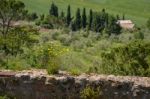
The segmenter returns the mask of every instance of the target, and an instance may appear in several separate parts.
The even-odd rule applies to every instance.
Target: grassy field
[[[126,18],[131,19],[138,25],[143,25],[150,16],[150,1],[148,0],[22,0],[26,5],[29,10],[35,12],[36,12],[40,14],[44,13],[47,14],[50,7],[50,5],[52,2],[52,1],[56,3],[57,6],[58,4],[59,10],[59,11],[63,10],[66,11],[66,8],[68,4],[70,4],[72,8],[72,12],[74,13],[76,9],[76,8],[80,7],[81,8],[86,7],[87,9],[91,8],[96,11],[100,11],[103,7],[104,8],[109,12],[113,14],[117,14],[122,15],[124,12],[126,16]]]

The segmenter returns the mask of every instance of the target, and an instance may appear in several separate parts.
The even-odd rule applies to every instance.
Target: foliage
[[[71,21],[71,29],[72,31],[76,31],[77,30],[76,23],[74,20],[72,23]]]
[[[60,18],[64,19],[65,15],[63,14],[66,14],[62,11],[61,10]]]
[[[67,10],[66,22],[69,27],[70,24],[72,19],[71,16],[71,9],[69,4]]]
[[[5,96],[0,96],[0,99],[11,99]]]
[[[102,62],[103,69],[105,73],[113,74],[130,75],[148,76],[150,76],[149,72],[150,68],[149,59],[150,47],[150,43],[143,41],[134,41],[126,45],[120,45],[113,47],[109,50],[103,53],[102,54]]]
[[[108,27],[106,29],[106,33],[111,34],[109,33],[120,34],[121,32],[121,26],[120,28],[119,24],[116,23],[117,21],[115,17],[111,16],[110,15],[108,23]]]
[[[134,33],[134,35],[135,39],[139,39],[143,40],[144,38],[144,33],[143,33],[141,31]]]
[[[0,49],[3,49],[5,52],[5,54],[9,54],[16,55],[19,53],[22,53],[23,50],[22,49],[23,46],[27,46],[28,47],[32,45],[32,44],[37,42],[36,38],[34,38],[32,37],[38,35],[38,34],[37,30],[31,27],[25,26],[23,27],[16,27],[12,29],[9,32],[4,39],[2,35],[1,42]],[[4,46],[5,44],[5,49],[3,48]]]
[[[35,56],[30,56],[31,59],[33,57],[35,61],[35,64],[33,64],[37,67],[42,68],[47,68],[48,72],[48,73],[52,74],[57,73],[59,68],[60,68],[60,65],[59,56],[63,54],[64,53],[69,51],[69,49],[65,48],[64,49],[61,45],[54,43],[46,43],[48,44],[43,44],[43,45],[35,49],[35,54],[32,54]]]
[[[115,15],[119,14],[121,19],[122,19],[123,12],[127,18],[125,19],[130,18],[132,20],[134,20],[135,24],[137,24],[139,26],[145,25],[145,21],[146,22],[148,17],[150,17],[150,15],[149,10],[150,12],[149,2],[148,0],[144,1],[146,0],[115,0],[116,1],[112,0],[54,0],[38,0],[38,2],[34,0],[30,0],[30,2],[27,0],[20,0],[22,1],[26,4],[28,9],[33,12],[37,12],[39,14],[47,14],[47,12],[49,9],[49,4],[50,2],[54,2],[58,5],[59,9],[63,10],[66,14],[66,5],[70,4],[72,9],[71,10],[73,16],[77,8],[83,8],[83,7],[87,8],[87,12],[89,9],[93,9],[93,11],[99,11],[104,8],[109,10],[109,14],[110,13],[114,15]],[[40,3],[40,7],[39,5]],[[144,12],[143,10],[144,8]]]
[[[147,27],[150,31],[150,17],[147,22]]]
[[[94,12],[91,10],[90,9],[89,16],[89,22],[87,22],[86,9],[87,8],[83,8],[83,11],[81,16],[80,8],[78,8],[75,14],[75,18],[74,21],[72,16],[71,18],[71,9],[70,5],[68,5],[66,18],[64,17],[64,13],[62,10],[60,18],[59,16],[58,18],[58,7],[53,3],[52,2],[50,12],[50,16],[47,16],[43,23],[43,20],[39,20],[36,24],[41,26],[45,28],[51,29],[51,27],[56,28],[61,28],[67,25],[67,27],[70,27],[72,31],[77,31],[81,29],[81,28],[85,29],[88,24],[88,30],[91,30],[95,32],[103,33],[107,33],[108,35],[113,34],[120,34],[121,30],[121,27],[117,23],[117,19],[119,16],[118,14],[116,18],[106,12],[104,8],[101,12]]]
[[[68,71],[72,74],[71,75],[79,76],[81,73],[79,69],[75,68],[70,68],[72,69]]]
[[[81,28],[81,18],[80,9],[78,7],[76,14],[75,25],[76,23],[76,28],[79,29]]]
[[[29,14],[31,13],[27,14],[27,16],[26,16],[28,21],[33,21],[37,19],[38,17],[38,16],[35,12],[33,13]]]
[[[54,29],[61,28],[65,25],[64,19],[62,18],[58,18],[54,16],[47,15],[43,20],[39,20],[35,23],[38,25],[42,27],[47,29],[51,29],[56,28]]]
[[[91,30],[93,19],[93,13],[92,9],[90,9],[89,16],[89,20],[88,29]]]
[[[82,90],[80,94],[81,94],[81,99],[100,99],[100,97],[102,93],[99,87],[95,89],[93,87],[87,86],[86,88]]]
[[[82,17],[82,27],[85,28],[86,28],[87,22],[86,11],[85,7],[83,10]]]
[[[0,4],[2,4],[0,14],[0,20],[2,20],[0,23],[1,27],[0,42],[0,67],[8,69],[19,70],[31,68],[46,68],[49,74],[53,74],[57,73],[59,69],[68,70],[74,75],[78,75],[82,72],[94,73],[98,73],[128,75],[150,76],[150,59],[149,55],[150,51],[150,46],[148,41],[150,35],[147,33],[145,33],[145,27],[141,30],[133,30],[131,34],[130,31],[121,31],[121,27],[117,24],[117,20],[121,18],[117,13],[116,17],[105,11],[105,9],[99,12],[95,12],[94,9],[89,11],[89,14],[86,14],[86,10],[84,7],[81,15],[79,7],[77,10],[74,18],[71,16],[75,15],[71,13],[72,10],[75,10],[75,8],[71,9],[71,6],[69,5],[66,11],[61,10],[61,14],[59,17],[58,8],[53,2],[48,13],[51,15],[41,15],[36,22],[37,25],[43,28],[51,29],[49,33],[39,33],[34,27],[30,26],[13,26],[10,22],[19,20],[21,16],[21,19],[29,18],[31,21],[37,19],[38,15],[35,13],[29,13],[25,10],[25,6],[22,2],[14,0],[1,0]],[[133,40],[138,40],[140,41],[133,42]],[[73,2],[72,0],[67,2]],[[87,2],[93,2],[92,0]],[[99,2],[98,0],[94,2]],[[66,17],[64,12],[66,12]],[[69,52],[70,53],[64,53]]]
[[[47,68],[48,74],[57,74],[60,68],[60,64],[59,59],[55,58],[51,58],[51,60],[50,58],[51,62],[49,62],[49,64]]]
[[[6,95],[0,95],[0,99],[17,99],[14,97],[9,97]]]
[[[0,23],[1,28],[0,29],[0,38],[4,39],[2,40],[4,41],[0,44],[4,47],[3,48],[7,54],[7,48],[8,50],[6,42],[8,39],[7,40],[8,36],[9,35],[10,35],[11,25],[12,20],[19,19],[22,14],[24,11],[25,6],[23,2],[14,0],[0,0],[0,5],[1,3],[0,7],[1,11],[0,9],[0,18],[1,22]]]
[[[58,7],[53,3],[52,2],[51,7],[49,11],[50,15],[57,17],[58,17]]]

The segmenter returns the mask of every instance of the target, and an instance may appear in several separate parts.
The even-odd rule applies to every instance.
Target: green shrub
[[[102,93],[99,87],[94,89],[95,88],[93,88],[89,86],[88,86],[80,92],[81,98],[82,99],[100,99],[100,97],[102,94]]]
[[[50,24],[42,24],[41,27],[48,29],[53,29],[53,25],[49,23]]]
[[[81,74],[81,71],[77,68],[72,68],[68,71],[72,74],[70,75],[74,75],[77,76]]]
[[[7,56],[9,57],[6,63],[6,67],[7,69],[16,70],[23,70],[31,68],[29,65],[29,63],[28,65],[25,59],[22,58],[24,57],[18,56],[15,57],[11,56]]]
[[[40,26],[41,22],[42,21],[38,20],[34,23],[38,26]]]
[[[60,34],[59,32],[56,32],[52,33],[52,39],[54,40],[58,40],[58,38]]]
[[[9,97],[5,95],[6,96],[0,96],[0,99],[17,99],[13,97]]]
[[[150,57],[150,43],[148,42],[143,41],[139,40],[141,41],[134,41],[127,44],[123,44],[121,45],[115,46],[102,53],[102,68],[104,73],[111,74],[129,75],[144,76],[150,76],[149,70],[150,68],[150,63],[149,65]]]
[[[87,39],[86,43],[85,41],[87,47],[93,47],[93,43],[92,40],[88,39]]]
[[[47,68],[48,74],[57,74],[60,68],[60,63],[59,59],[54,58],[50,60],[52,61],[50,62],[49,63],[49,64]]]
[[[60,64],[59,56],[60,56],[66,52],[70,51],[69,50],[68,48],[65,48],[60,45],[61,44],[55,43],[45,43],[47,44],[42,44],[42,46],[35,48],[35,51],[32,51],[36,53],[32,54],[36,57],[31,56],[34,58],[36,67],[41,68],[46,68],[49,74],[53,74],[57,73],[60,68],[61,62]]]
[[[144,38],[144,33],[140,32],[136,32],[135,34],[134,32],[134,37],[135,39],[139,39],[143,40]]]
[[[0,99],[11,99],[5,96],[0,96]]]
[[[72,46],[75,51],[80,51],[86,47],[85,43],[81,41],[74,41],[76,42],[72,43]]]
[[[147,25],[147,27],[150,31],[150,18],[149,18],[146,25]]]
[[[88,74],[93,73],[98,73],[98,68],[96,67],[89,67],[87,71]]]
[[[58,39],[64,46],[69,46],[71,43],[71,37],[69,35],[65,34],[61,35],[58,37]]]

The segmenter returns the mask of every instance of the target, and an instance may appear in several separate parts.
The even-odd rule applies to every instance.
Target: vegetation
[[[53,2],[50,9],[50,15],[48,15],[45,19],[43,23],[43,20],[39,20],[37,25],[44,26],[42,25],[47,26],[43,28],[47,28],[49,29],[54,28],[58,28],[68,26],[66,27],[71,27],[71,30],[73,31],[77,31],[81,29],[85,29],[87,26],[88,24],[88,29],[95,32],[100,32],[105,31],[109,36],[112,33],[119,34],[121,32],[121,28],[117,23],[117,18],[120,16],[114,17],[114,16],[107,13],[104,8],[101,12],[94,12],[94,14],[92,10],[90,10],[89,17],[89,22],[87,22],[87,17],[86,10],[87,9],[83,8],[82,15],[81,14],[80,8],[78,8],[74,17],[76,18],[71,18],[71,11],[70,13],[71,6],[69,5],[67,10],[67,14],[65,17],[63,12],[59,18],[58,12],[58,8]],[[70,25],[71,23],[71,26]]]
[[[13,97],[11,97],[11,98],[6,96],[0,96],[0,99],[17,99]]]
[[[0,2],[1,6],[0,7],[1,11],[0,12],[1,26],[0,30],[1,36],[1,40],[2,38],[1,43],[2,48],[3,46],[2,50],[3,48],[5,52],[7,55],[7,48],[8,50],[7,45],[6,43],[8,39],[7,39],[9,34],[12,34],[9,32],[11,28],[10,29],[11,21],[16,19],[16,18],[18,19],[20,15],[21,15],[23,11],[25,6],[24,3],[20,2],[21,1],[9,0],[1,0]]]
[[[93,88],[89,86],[86,87],[86,88],[82,90],[80,94],[81,94],[81,99],[100,99],[100,97],[102,94],[102,93],[99,87],[97,88],[96,89],[96,90]]]
[[[108,12],[104,9],[97,11],[94,10],[97,3],[101,1],[82,1],[84,2],[91,3],[91,5],[87,5],[83,8],[75,7],[72,5],[65,6],[66,10],[62,10],[61,13],[59,12],[61,7],[59,4],[52,2],[47,13],[43,13],[40,15],[34,12],[29,12],[23,2],[14,0],[1,0],[0,4],[2,4],[0,12],[0,68],[18,70],[34,68],[38,68],[47,69],[49,74],[53,74],[58,73],[59,69],[64,70],[71,72],[72,75],[78,75],[83,72],[89,73],[93,73],[123,75],[148,76],[150,76],[150,39],[149,21],[145,22],[146,27],[136,27],[132,30],[125,30],[121,28],[119,24],[117,24],[117,19],[124,19],[129,16],[126,13],[121,16],[117,14],[113,16],[108,9]],[[22,25],[24,24],[18,25],[11,24],[19,21],[32,22],[34,24]],[[96,95],[87,88],[88,94]],[[90,9],[86,8],[87,7],[92,5],[96,5]],[[76,13],[72,12],[72,9],[77,11]],[[73,0],[67,2],[72,2],[77,3]],[[40,31],[44,29],[50,31]]]
[[[69,4],[67,10],[66,22],[69,27],[70,24],[72,19],[71,16],[71,9]]]
[[[58,17],[58,8],[53,2],[52,4],[49,12],[50,14],[51,15],[57,17]]]
[[[147,27],[150,31],[150,17],[147,22]]]
[[[87,22],[86,11],[85,7],[83,10],[82,17],[82,27],[85,28],[86,28]]]
[[[118,14],[121,16],[125,15],[126,19],[130,19],[134,21],[136,24],[141,26],[144,25],[147,20],[147,19],[150,15],[149,10],[150,12],[150,6],[149,8],[150,2],[147,0],[62,0],[43,0],[45,1],[41,0],[22,0],[27,6],[28,10],[33,12],[37,12],[39,14],[47,14],[51,3],[54,1],[54,3],[58,5],[60,10],[66,11],[66,7],[67,5],[71,5],[72,7],[71,12],[75,15],[76,10],[77,8],[81,8],[83,7],[88,8],[87,11],[90,9],[93,9],[93,11],[100,11],[104,8],[107,9],[108,12],[115,15]]]
[[[150,50],[150,43],[139,40],[138,41],[134,41],[129,43],[129,44],[124,45],[120,45],[112,47],[112,48],[107,51],[103,53],[102,54],[102,63],[104,70],[104,72],[112,74],[130,75],[149,76],[150,76],[150,69],[149,65],[150,67],[149,61],[150,63],[150,54],[149,56]],[[113,66],[112,67],[110,70],[109,66]]]

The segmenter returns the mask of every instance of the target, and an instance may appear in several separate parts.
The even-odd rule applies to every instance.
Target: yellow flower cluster
[[[70,49],[68,48],[66,48],[60,45],[56,44],[52,44],[54,43],[51,44],[47,46],[43,46],[38,49],[39,50],[41,54],[48,55],[50,57],[56,57],[61,55],[65,53],[70,51]]]
[[[48,51],[49,55],[56,56],[58,56],[64,54],[65,52],[69,52],[70,50],[67,48],[62,48],[58,46],[54,46],[53,48],[52,46],[48,48]]]

